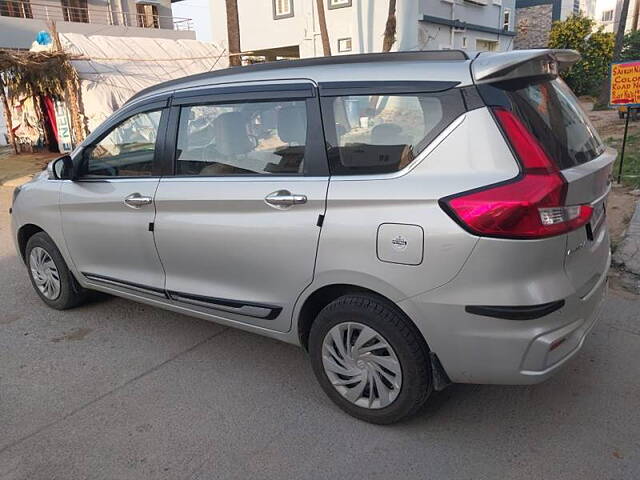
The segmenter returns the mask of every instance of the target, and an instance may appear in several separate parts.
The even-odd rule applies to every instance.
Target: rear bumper
[[[420,296],[400,303],[422,332],[430,347],[437,355],[451,380],[458,383],[509,384],[532,384],[542,382],[551,376],[581,349],[587,335],[596,324],[607,287],[607,267],[591,290],[581,297],[577,293],[567,298],[563,307],[541,318],[526,320],[508,320],[467,313],[464,306],[420,302]]]
[[[607,288],[607,277],[606,272],[600,279],[592,291],[583,298],[578,299],[574,308],[579,312],[576,320],[562,327],[537,336],[532,341],[523,358],[519,373],[524,378],[532,381],[525,381],[521,383],[537,383],[545,380],[554,374],[557,370],[580,350],[587,336],[598,321]],[[550,348],[557,345],[554,349]]]

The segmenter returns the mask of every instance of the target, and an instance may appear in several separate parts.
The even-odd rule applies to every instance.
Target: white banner
[[[69,112],[64,102],[55,99],[54,103],[58,137],[58,146],[61,153],[71,152],[73,150],[72,137]]]

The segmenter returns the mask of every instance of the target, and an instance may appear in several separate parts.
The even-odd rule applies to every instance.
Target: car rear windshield
[[[590,161],[601,154],[605,148],[598,134],[574,95],[564,82],[559,78],[551,81],[546,80],[525,85],[520,84],[510,87],[502,87],[511,101],[513,110],[537,138],[547,153],[560,169],[570,168]]]

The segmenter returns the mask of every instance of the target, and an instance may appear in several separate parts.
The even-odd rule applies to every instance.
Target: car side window
[[[176,152],[177,164],[176,175],[212,176],[225,175],[298,175],[303,173],[307,132],[307,118],[306,103],[302,101],[262,101],[256,102],[186,106],[181,108]]]
[[[331,97],[326,100],[329,107],[324,115],[324,122],[327,133],[329,162],[332,174],[343,175],[354,175],[388,173],[399,171],[414,161],[418,155],[451,121],[464,112],[464,105],[459,91],[450,91],[441,93],[389,95],[355,95]]]
[[[136,114],[120,123],[98,142],[85,150],[85,160],[83,166],[83,176],[117,177],[144,176],[152,175],[156,141],[161,117],[161,110]]]

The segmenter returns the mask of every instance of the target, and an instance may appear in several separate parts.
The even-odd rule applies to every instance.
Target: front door
[[[65,181],[62,188],[61,209],[64,238],[75,266],[89,281],[111,287],[132,289],[143,293],[163,295],[164,273],[156,250],[150,225],[154,221],[155,213],[154,197],[159,181],[156,150],[156,145],[162,117],[162,109],[136,113],[117,124],[89,146],[84,148],[79,177],[76,181]]]
[[[328,175],[316,92],[312,84],[288,85],[280,91],[265,87],[264,99],[254,83],[248,93],[234,87],[211,92],[208,98],[174,98],[170,124],[176,124],[175,175],[161,178],[156,197],[156,244],[166,272],[166,290],[174,303],[215,317],[284,332],[290,328],[292,308],[297,297],[312,281],[322,216],[325,210]]]

